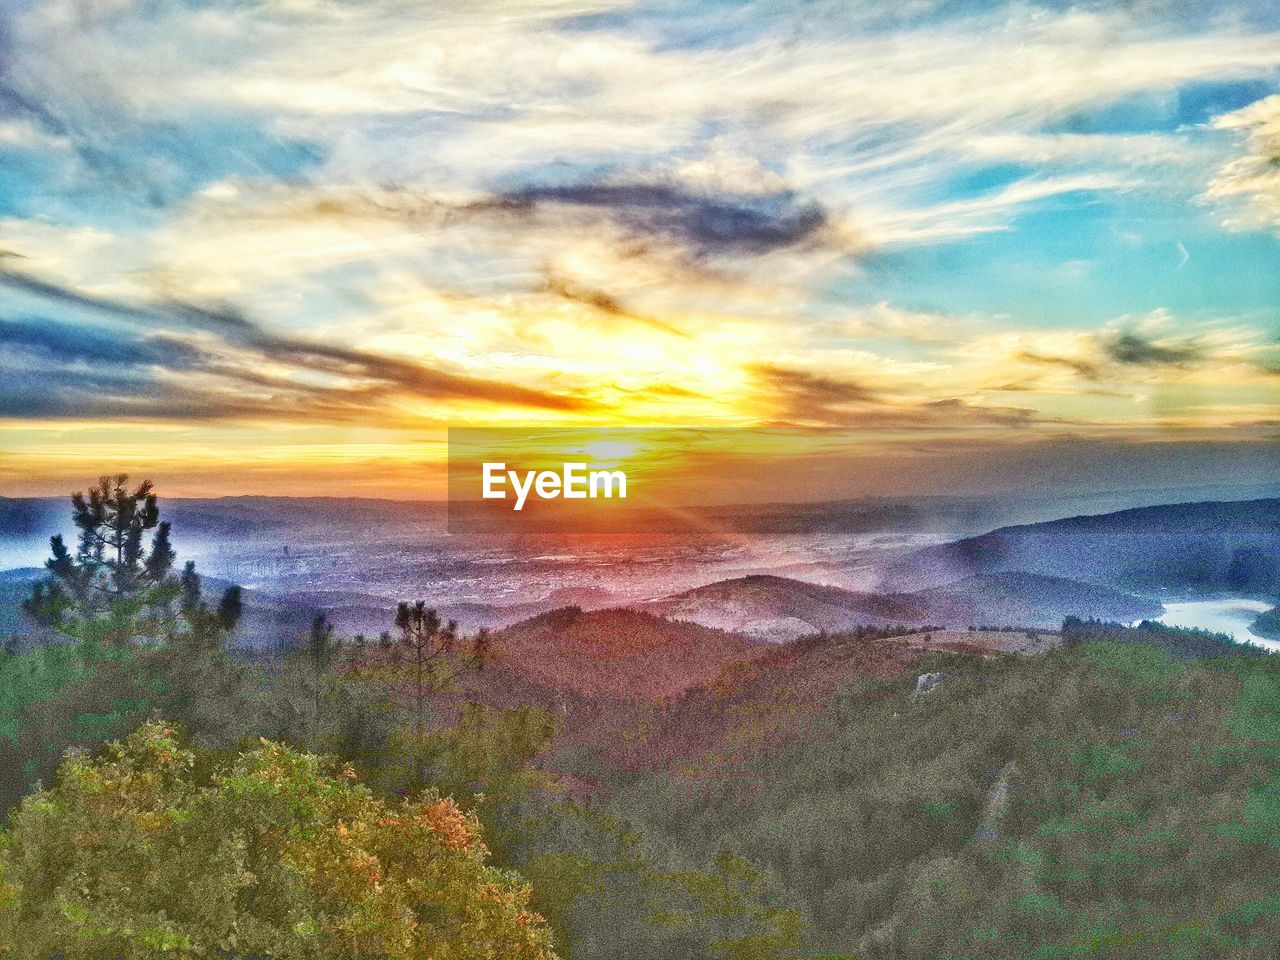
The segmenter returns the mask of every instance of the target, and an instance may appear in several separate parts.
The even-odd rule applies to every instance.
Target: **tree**
[[[237,626],[242,614],[242,588],[232,585],[224,591],[217,606],[212,609],[202,598],[201,580],[192,562],[188,561],[181,576],[180,628],[168,633],[163,643],[142,653],[142,665],[152,671],[162,685],[158,703],[164,714],[184,727],[196,742],[204,746],[229,746],[252,727],[252,714],[256,708],[251,691],[253,684],[249,671],[226,650],[225,639]]]
[[[425,709],[428,692],[434,689],[443,689],[452,679],[453,675],[441,658],[454,651],[457,641],[457,625],[455,621],[443,622],[435,610],[426,608],[423,600],[413,604],[403,602],[398,605],[395,624],[401,632],[393,655],[408,665],[413,686],[413,732],[420,737],[425,731]]]
[[[391,750],[396,721],[394,705],[387,702],[385,692],[362,680],[358,672],[358,654],[354,646],[345,648],[346,657],[336,656],[344,647],[333,639],[333,627],[325,617],[317,616],[302,643],[295,646],[282,661],[271,665],[264,675],[270,691],[263,704],[264,730],[268,736],[312,751],[340,756],[356,763],[366,776],[382,769]]]
[[[179,578],[171,572],[176,555],[171,543],[170,523],[160,521],[157,496],[149,479],[130,491],[127,475],[102,476],[94,489],[72,495],[73,519],[81,533],[73,556],[60,534],[51,537],[50,577],[35,586],[23,608],[31,617],[65,635],[93,645],[122,646],[141,639],[161,640],[179,633],[203,632],[206,636],[232,630],[239,615],[239,587],[232,587],[212,616],[203,606],[193,564],[189,562]],[[149,549],[144,548],[144,534],[154,530]]]
[[[394,623],[400,635],[384,644],[380,644],[372,664],[355,670],[353,674],[364,679],[375,679],[398,687],[407,688],[410,714],[410,728],[405,735],[410,766],[409,787],[417,790],[425,781],[426,760],[430,749],[428,730],[428,706],[435,694],[452,688],[457,678],[464,672],[482,669],[489,652],[489,633],[482,630],[465,645],[460,637],[455,621],[442,621],[435,609],[427,608],[424,601],[398,604]]]
[[[0,847],[0,934],[15,960],[126,958],[141,960],[177,957],[352,958],[471,960],[555,960],[547,925],[529,908],[530,888],[519,876],[490,866],[477,821],[431,790],[395,803],[379,800],[346,769],[268,741],[223,765],[185,746],[172,728],[150,722],[94,760],[75,752],[62,764],[56,786],[24,801]]]
[[[307,654],[311,669],[312,702],[311,731],[311,738],[313,741],[317,733],[316,726],[319,720],[321,696],[333,651],[333,638],[334,628],[323,613],[316,615],[307,638]]]
[[[169,573],[174,559],[168,523],[160,524],[157,499],[148,480],[129,492],[126,475],[100,477],[98,486],[72,496],[74,523],[81,531],[74,557],[59,533],[51,538],[52,557],[45,563],[53,577],[37,585],[23,609],[34,618],[78,639],[106,639],[118,645],[157,630],[181,587]],[[149,553],[143,549],[143,534],[156,528]]]
[[[73,519],[80,533],[74,556],[59,535],[51,538],[50,577],[35,587],[23,607],[30,615],[78,643],[52,646],[15,657],[0,680],[13,685],[1,735],[9,741],[18,761],[0,786],[0,809],[7,809],[30,784],[52,772],[69,746],[93,747],[125,732],[156,710],[182,722],[201,746],[230,746],[250,726],[253,703],[246,670],[225,651],[225,640],[241,618],[241,588],[230,586],[213,608],[203,600],[200,579],[191,561],[176,575],[169,523],[161,521],[157,497],[149,480],[131,489],[124,475],[101,478],[96,488],[72,496]],[[149,549],[143,547],[146,533],[153,532]]]

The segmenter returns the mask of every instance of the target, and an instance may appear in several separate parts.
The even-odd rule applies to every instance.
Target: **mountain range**
[[[876,573],[877,589],[858,590],[765,574],[720,580],[667,595],[624,598],[597,586],[561,589],[518,603],[458,603],[441,605],[441,613],[469,630],[488,627],[506,630],[514,647],[530,650],[553,629],[577,633],[596,625],[590,612],[625,605],[647,616],[686,623],[692,632],[673,627],[672,650],[705,643],[709,661],[732,661],[727,648],[745,640],[778,643],[817,633],[899,625],[949,627],[991,626],[1054,631],[1067,616],[1127,622],[1160,615],[1162,598],[1230,593],[1280,598],[1280,498],[1162,505],[1009,527],[913,551],[883,564]],[[245,591],[245,616],[238,643],[258,649],[277,649],[298,641],[316,615],[324,612],[342,633],[376,635],[392,628],[393,601],[361,590],[273,590],[262,587]],[[178,508],[184,533],[211,534],[231,523],[250,530],[287,529],[305,517],[314,522],[318,503],[260,498],[233,498],[217,501],[185,501]],[[37,567],[0,572],[0,634],[34,634],[19,612],[21,600],[44,572]],[[371,523],[388,522],[387,501],[325,501],[331,511]],[[48,519],[28,501],[0,501],[0,515],[35,525]],[[606,641],[621,641],[627,629],[651,640],[654,623],[640,618]],[[420,511],[401,518],[409,524],[436,520],[435,505],[420,505]],[[550,612],[569,605],[588,611],[571,620]],[[205,578],[210,595],[226,587],[222,581]],[[655,678],[654,690],[669,686]]]
[[[1152,599],[1077,580],[1020,572],[975,575],[931,589],[902,593],[857,592],[775,576],[757,575],[713,583],[644,604],[643,608],[675,619],[691,621],[709,627],[740,632],[764,641],[784,642],[817,632],[838,632],[858,627],[913,626],[1004,626],[1055,630],[1068,615],[1126,621],[1158,616],[1164,607]]]
[[[980,535],[918,550],[882,571],[880,589],[897,591],[932,588],[974,576],[1015,571],[1096,583],[1134,591],[1228,592],[1266,595],[1280,590],[1280,497],[1245,501],[1214,501],[1145,507],[1098,515],[1076,516],[1037,524],[1003,527]]]

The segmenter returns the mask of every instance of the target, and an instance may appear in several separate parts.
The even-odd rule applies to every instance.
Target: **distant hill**
[[[820,631],[833,632],[861,625],[876,626],[925,622],[924,612],[903,598],[858,592],[771,575],[753,575],[713,583],[645,603],[643,609],[664,616],[692,622],[711,628],[741,632],[762,640],[781,642]]]
[[[446,505],[438,502],[389,500],[366,498],[242,496],[213,498],[162,498],[163,518],[194,534],[228,533],[239,536],[250,530],[266,530],[292,526],[309,526],[331,522],[336,518],[385,521],[442,522],[446,519]],[[48,535],[71,526],[69,496],[32,498],[0,497],[0,536]]]
[[[1280,606],[1276,606],[1258,616],[1251,627],[1252,632],[1261,637],[1274,640],[1280,640]]]
[[[908,593],[878,594],[852,591],[775,576],[751,576],[717,582],[643,604],[645,610],[709,627],[740,632],[762,641],[781,642],[819,632],[831,633],[861,627],[938,625],[956,627],[984,625],[1056,630],[1068,615],[1128,621],[1159,615],[1164,608],[1157,602],[1102,586],[1064,578],[1018,573],[972,576],[943,587]]]
[[[445,620],[454,620],[463,632],[507,627],[555,609],[572,605],[588,609],[596,609],[617,605],[618,598],[608,590],[596,587],[555,589],[541,600],[504,604],[473,602],[436,603],[428,597],[426,601]],[[281,598],[323,612],[340,634],[351,636],[361,633],[371,638],[393,629],[397,600],[358,591],[344,590],[292,590]]]
[[[230,641],[233,647],[261,652],[277,652],[296,642],[305,634],[317,614],[323,613],[340,635],[348,637],[361,633],[373,639],[385,631],[394,632],[395,600],[356,591],[301,590],[278,594],[244,588],[242,594],[244,611],[241,622]],[[482,628],[503,628],[573,602],[592,607],[605,605],[616,600],[608,591],[597,588],[555,590],[544,600],[509,605],[462,603],[436,605],[442,618],[456,620],[463,632],[470,633]],[[26,618],[21,611],[21,602],[29,596],[33,584],[47,575],[42,567],[25,567],[0,571],[0,639],[13,634],[27,639],[27,646],[58,639]],[[213,604],[231,583],[222,579],[203,575],[202,581],[204,596]]]
[[[728,665],[759,657],[765,649],[736,635],[691,623],[671,621],[649,613],[626,609],[584,611],[571,607],[551,611],[494,633],[493,642],[497,666],[515,672],[540,685],[596,696],[659,699],[714,680]]]
[[[1014,523],[1030,523],[1070,515],[1137,506],[1152,510],[1146,504],[1184,499],[1249,502],[1241,499],[1280,496],[1280,484],[1226,485],[1052,494],[874,497],[838,502],[757,504],[707,507],[694,510],[708,529],[765,536],[820,531],[841,536],[880,534],[898,536],[925,532],[955,537]],[[175,542],[184,554],[214,550],[232,555],[247,544],[259,551],[264,543],[287,546],[336,544],[346,546],[370,539],[404,536],[416,542],[445,535],[447,503],[339,497],[236,496],[213,498],[172,498],[160,489],[162,514],[174,524]],[[0,497],[0,566],[36,564],[45,558],[50,534],[74,535],[68,495],[24,498]],[[82,490],[93,478],[86,475]]]
[[[1175,627],[1154,621],[1144,621],[1133,627],[1096,619],[1073,619],[1064,623],[1061,635],[1064,644],[1116,643],[1139,644],[1158,647],[1180,660],[1196,660],[1211,658],[1249,656],[1271,656],[1258,645],[1237,642],[1231,635],[1192,628]]]
[[[373,531],[381,536],[442,537],[445,531],[446,507],[441,503],[348,498],[233,497],[210,499],[161,498],[162,519],[172,523],[176,548],[185,555],[211,549],[234,553],[246,543],[257,552],[268,542],[282,548],[301,541],[310,544],[357,544]],[[69,544],[77,538],[68,497],[36,498],[0,498],[0,565],[15,566],[40,562],[48,555],[49,536],[60,532]]]
[[[946,586],[907,594],[906,598],[925,612],[929,622],[952,626],[975,625],[1000,625],[1057,630],[1067,616],[1089,617],[1126,622],[1157,616],[1164,611],[1160,602],[1098,585],[1065,578],[1018,572],[1009,572],[970,577]]]
[[[1085,581],[1136,591],[1224,592],[1258,595],[1280,595],[1280,498],[1245,501],[1188,503],[1138,508],[1100,515],[1074,517],[1050,522],[1001,528],[985,534],[919,550],[884,570],[881,588],[901,592],[932,588],[984,574],[1020,572]]]
[[[304,590],[287,593],[288,600],[308,604],[323,612],[340,634],[351,636],[362,634],[373,639],[385,631],[392,631],[397,601],[369,595],[317,590]],[[471,632],[483,628],[502,628],[564,605],[546,601],[516,604],[508,606],[471,602],[438,605],[434,607],[443,620],[455,620],[462,631]]]

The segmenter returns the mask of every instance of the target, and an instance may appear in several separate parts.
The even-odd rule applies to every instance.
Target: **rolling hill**
[[[585,695],[659,700],[713,680],[730,665],[759,657],[766,649],[733,634],[692,623],[668,620],[650,613],[627,609],[585,611],[570,606],[546,613],[494,633],[492,641],[496,665],[543,686],[574,691]]]
[[[1163,611],[1159,602],[1098,585],[1065,578],[1022,573],[1002,573],[968,577],[941,587],[907,593],[866,593],[774,576],[752,576],[717,582],[644,604],[643,609],[717,629],[733,630],[767,642],[784,642],[815,633],[897,625],[967,627],[973,625],[994,625],[1055,631],[1067,615],[1125,621],[1157,616]]]
[[[862,625],[875,626],[926,622],[924,612],[904,598],[857,592],[771,575],[753,575],[713,583],[645,603],[642,609],[664,616],[699,624],[706,627],[744,633],[761,640],[781,642],[820,631],[834,632]]]
[[[1021,526],[1004,527],[982,535],[922,549],[885,569],[881,581],[882,589],[896,592],[929,589],[984,574],[1020,572],[1092,582],[1139,592],[1162,590],[1185,592],[1274,595],[1280,592],[1280,498],[1227,502],[1216,501],[1153,506]]]
[[[1122,592],[1097,584],[1064,578],[1020,572],[1008,572],[969,577],[946,586],[905,594],[906,598],[926,612],[929,622],[953,626],[976,625],[1008,625],[1057,631],[1067,616],[1125,622],[1159,616],[1164,607],[1155,600]]]

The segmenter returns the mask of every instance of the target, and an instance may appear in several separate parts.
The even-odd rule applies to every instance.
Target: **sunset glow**
[[[443,497],[446,428],[751,427],[843,431],[850,443],[829,495],[989,488],[1057,459],[1063,484],[1103,486],[1130,470],[1173,471],[1192,458],[1204,479],[1255,480],[1274,474],[1280,399],[1280,201],[1274,164],[1280,117],[1280,32],[1268,5],[1149,18],[1123,8],[830,6],[818,32],[802,9],[678,5],[661,18],[626,3],[428,8],[394,1],[354,5],[275,3],[214,7],[26,3],[2,15],[10,52],[0,91],[0,374],[0,481],[8,494],[57,494],[106,468],[149,474],[171,494],[340,492],[415,499]],[[739,469],[743,497],[768,498],[770,470]]]

